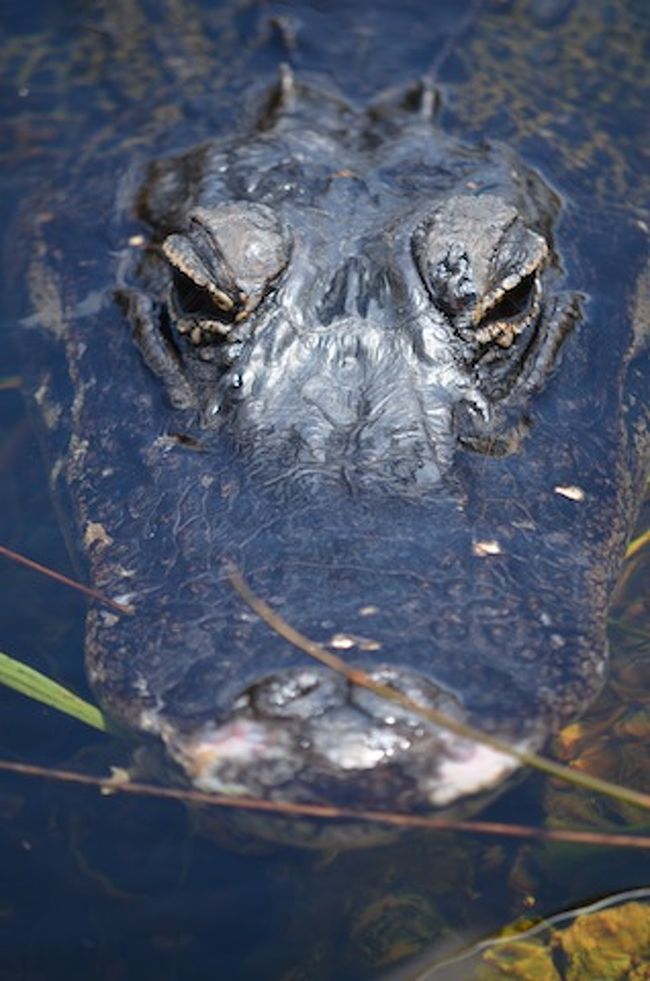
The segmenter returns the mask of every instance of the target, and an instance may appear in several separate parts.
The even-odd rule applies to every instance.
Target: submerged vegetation
[[[630,891],[576,910],[569,911],[535,923],[520,920],[504,928],[498,936],[479,942],[467,950],[437,965],[427,974],[412,974],[408,981],[423,981],[427,978],[461,977],[458,973],[448,973],[453,967],[458,971],[462,964],[463,976],[485,981],[589,981],[596,978],[611,981],[644,981],[648,976],[647,967],[650,956],[650,889],[639,889]]]

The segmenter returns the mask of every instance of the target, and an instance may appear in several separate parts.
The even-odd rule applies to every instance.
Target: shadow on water
[[[648,857],[623,850],[510,842],[449,834],[409,834],[393,845],[335,855],[262,846],[226,849],[196,830],[196,819],[177,803],[100,796],[94,791],[3,776],[0,782],[0,981],[83,978],[119,981],[134,978],[162,981],[195,978],[362,981],[389,972],[400,960],[424,949],[434,964],[436,943],[445,952],[520,917],[542,916],[581,904],[594,897],[648,883]],[[6,5],[3,44],[13,76],[3,81],[26,107],[11,110],[11,137],[0,149],[8,166],[0,213],[6,227],[16,194],[36,187],[53,159],[62,160],[84,137],[87,90],[69,83],[87,56],[78,53],[79,64],[57,61],[56,50],[65,48],[69,24],[82,25],[87,38],[97,31],[119,30],[119,17],[106,18],[102,5],[42,2]],[[556,741],[558,755],[596,773],[646,790],[650,784],[646,751],[650,727],[649,552],[644,550],[629,564],[612,613],[613,675],[605,693],[579,726],[572,726]],[[1,647],[87,696],[82,664],[84,600],[3,560],[0,599]],[[0,541],[75,576],[47,488],[47,472],[18,390],[0,390]],[[129,762],[126,749],[12,693],[0,691],[1,756],[101,773]],[[236,64],[251,58],[258,74],[271,72],[296,33],[305,32],[300,57],[313,69],[332,71],[331,51],[309,47],[310,32],[327,25],[327,5],[239,3],[214,7],[212,30],[225,39],[224,55]],[[108,83],[94,129],[104,140],[121,99],[134,106],[156,56],[165,62],[163,116],[174,118],[171,96],[182,76],[184,111],[190,121],[217,114],[201,84],[212,51],[180,4],[169,3],[168,17],[185,26],[183,58],[175,62],[168,37],[142,57],[143,73],[129,88],[119,74],[129,57],[129,40],[107,37],[106,50],[119,50],[119,61],[105,70]],[[607,830],[642,829],[644,818],[636,812],[532,776],[487,809],[485,819]],[[346,7],[354,29],[338,33],[348,44],[337,54],[338,77],[348,85],[388,8],[380,3],[364,28]],[[420,42],[412,30],[407,46],[411,75],[424,71],[443,52],[458,5],[439,4],[439,26]],[[383,77],[368,84],[371,91],[403,76],[405,48],[397,45],[386,54]],[[133,28],[134,45],[150,14],[147,3],[115,5]],[[0,381],[21,375],[21,360],[6,343]],[[243,90],[245,85],[220,63],[214,77],[227,90]],[[396,16],[399,29],[422,13],[422,3],[408,2]]]

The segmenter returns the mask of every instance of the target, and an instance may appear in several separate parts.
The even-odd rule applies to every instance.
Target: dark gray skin
[[[126,727],[161,741],[180,778],[202,789],[281,800],[333,803],[396,810],[470,810],[517,768],[514,760],[436,727],[312,664],[249,611],[230,585],[223,562],[231,561],[284,619],[384,683],[523,749],[539,749],[557,728],[580,713],[601,688],[607,660],[605,629],[608,602],[641,494],[648,452],[643,308],[617,310],[606,359],[591,341],[577,282],[567,283],[554,239],[563,204],[543,178],[503,145],[461,143],[436,128],[434,91],[420,84],[391,93],[361,110],[329,90],[304,85],[284,71],[247,128],[154,164],[128,185],[146,233],[117,257],[117,295],[143,358],[138,362],[120,316],[96,316],[101,299],[89,293],[70,330],[60,328],[50,303],[39,314],[64,340],[73,389],[72,436],[63,466],[81,519],[94,582],[105,594],[133,605],[136,614],[122,617],[97,605],[88,617],[87,660],[90,680],[104,708]],[[35,263],[31,276],[45,293],[51,271]]]

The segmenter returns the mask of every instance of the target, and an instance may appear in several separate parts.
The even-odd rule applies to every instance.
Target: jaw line
[[[384,779],[390,791],[390,750],[382,760],[362,743],[361,735],[355,753],[341,744],[341,756],[332,760],[321,754],[310,776],[308,763],[297,754],[295,737],[282,722],[235,718],[218,725],[208,725],[183,739],[169,725],[161,733],[169,754],[180,767],[192,787],[204,792],[236,797],[259,797],[293,802],[328,803],[316,792],[310,801],[306,789],[322,780],[339,785],[343,792],[374,778]],[[413,786],[414,807],[443,812],[495,790],[521,768],[521,764],[512,756],[475,741],[432,726],[438,750],[429,767],[421,761],[428,742],[416,744],[412,754],[398,760]],[[543,741],[533,733],[512,744],[518,753],[537,750]],[[386,799],[373,801],[369,809],[392,809],[389,791]],[[380,737],[395,735],[389,728],[380,728]],[[292,783],[298,791],[297,797],[291,791]]]

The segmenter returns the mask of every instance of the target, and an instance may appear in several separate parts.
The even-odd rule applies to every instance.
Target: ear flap
[[[281,64],[277,81],[266,93],[257,110],[257,128],[261,130],[281,129],[285,120],[291,127],[303,122],[307,129],[313,128],[315,119],[321,132],[340,132],[342,125],[350,128],[359,113],[321,76],[309,80],[302,71],[298,79],[287,64]],[[415,125],[433,126],[441,104],[440,92],[428,76],[409,83],[385,90],[367,108],[365,116],[373,125],[393,130]]]
[[[277,81],[267,92],[257,113],[257,129],[281,129],[285,119],[293,126],[302,120],[307,128],[313,128],[315,119],[318,119],[318,129],[324,132],[340,129],[342,121],[353,116],[355,111],[345,102],[339,93],[320,77],[312,82],[304,79],[303,72],[298,80],[289,65],[282,63],[279,68]]]
[[[295,106],[297,98],[297,83],[293,71],[287,63],[283,63],[279,66],[277,81],[271,87],[267,94],[266,100],[261,109],[260,118],[260,125],[262,120],[266,120],[268,127],[272,126],[279,116],[292,112]]]
[[[368,115],[372,120],[380,123],[384,122],[397,123],[403,126],[418,122],[434,126],[441,104],[441,96],[432,79],[426,76],[412,82],[385,90],[368,107]]]

